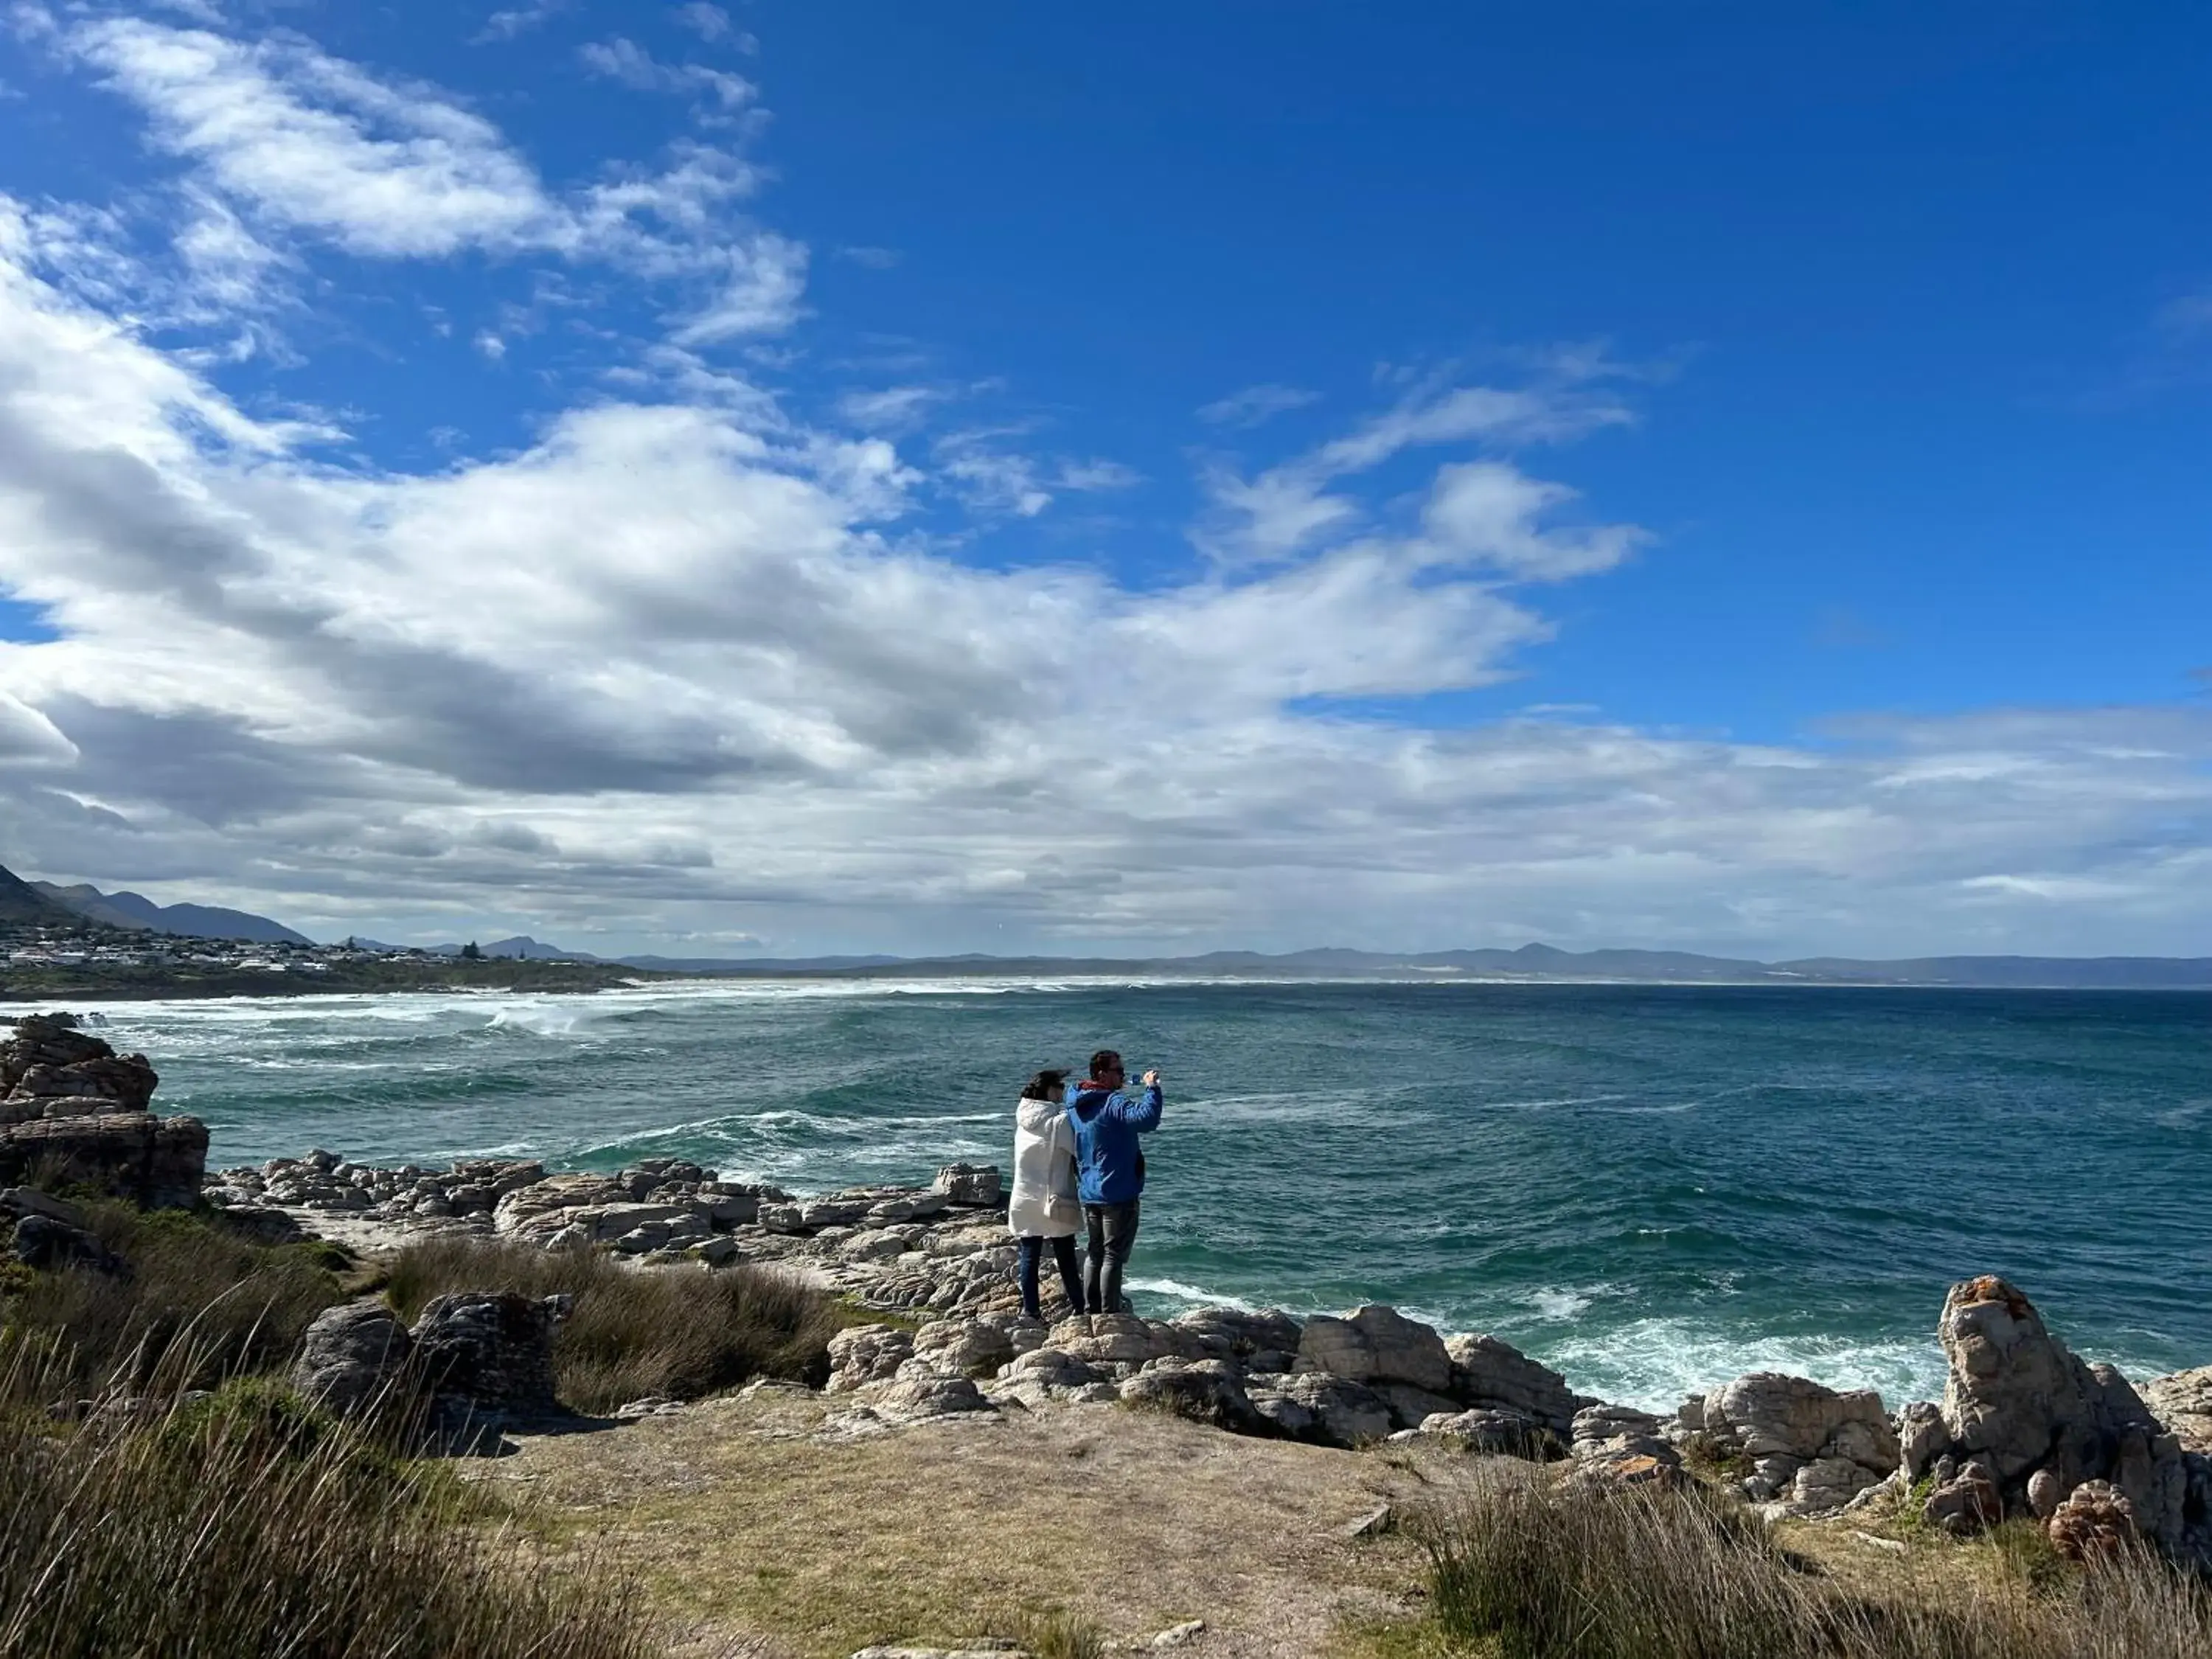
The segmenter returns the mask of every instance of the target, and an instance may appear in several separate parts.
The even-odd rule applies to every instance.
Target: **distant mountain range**
[[[808,957],[678,957],[643,954],[608,958],[518,935],[479,945],[485,957],[595,963],[659,973],[724,976],[1059,977],[1085,975],[1600,982],[1958,987],[1994,988],[2212,988],[2212,957],[2056,957],[1957,956],[1892,960],[1816,957],[1771,963],[1668,951],[1606,950],[1571,952],[1545,945],[1401,955],[1324,947],[1281,954],[1237,951],[1158,957],[838,955]],[[188,904],[158,906],[138,894],[21,880],[0,867],[0,922],[49,922],[72,915],[119,927],[210,939],[312,944],[305,936],[268,918],[237,910]],[[428,947],[432,955],[459,956],[461,943]],[[407,949],[361,938],[355,942],[371,950]]]
[[[1996,988],[2212,988],[2212,958],[1961,957],[1893,960],[1820,957],[1771,963],[1678,951],[1607,950],[1571,952],[1545,945],[1400,955],[1327,947],[1282,954],[1223,951],[1195,956],[1135,958],[961,955],[936,957],[844,956],[796,958],[682,958],[643,954],[606,958],[520,936],[480,945],[483,956],[597,963],[664,973],[723,976],[946,977],[978,976],[1036,978],[1097,975],[1274,979],[1333,979],[1797,985],[1925,986]],[[456,954],[460,945],[434,946],[438,954]]]
[[[74,919],[71,912],[7,870],[0,866],[0,923],[20,925],[52,925]]]
[[[24,884],[9,875],[8,880],[40,896],[50,903],[83,919],[124,929],[213,939],[311,945],[310,939],[268,918],[234,909],[185,903],[163,907],[132,891],[104,892],[88,884],[65,887],[41,880]]]

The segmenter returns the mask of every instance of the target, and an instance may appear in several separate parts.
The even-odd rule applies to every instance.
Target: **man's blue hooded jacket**
[[[1076,1137],[1079,1198],[1085,1204],[1121,1204],[1136,1200],[1144,1188],[1144,1170],[1138,1137],[1154,1129],[1161,1121],[1164,1102],[1161,1088],[1156,1084],[1139,1091],[1111,1091],[1086,1083],[1075,1088],[1066,1111]]]

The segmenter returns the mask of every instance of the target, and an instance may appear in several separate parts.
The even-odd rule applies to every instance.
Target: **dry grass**
[[[1131,1641],[1194,1618],[1208,1622],[1201,1650],[1213,1659],[1335,1653],[1346,1626],[1409,1617],[1423,1563],[1409,1540],[1347,1540],[1343,1528],[1382,1501],[1432,1490],[1419,1474],[1370,1456],[1226,1435],[1162,1414],[1054,1407],[991,1420],[948,1422],[853,1442],[816,1440],[826,1402],[766,1392],[750,1399],[725,1398],[608,1434],[523,1438],[520,1454],[473,1472],[528,1498],[525,1510],[557,1546],[587,1539],[638,1569],[656,1609],[718,1641],[763,1638],[776,1659],[841,1659],[870,1643],[937,1643],[987,1634],[1039,1639],[1057,1623],[1063,1654],[1085,1655],[1091,1640]],[[1468,1468],[1465,1459],[1445,1458],[1428,1469],[1427,1480],[1448,1483]]]
[[[514,1546],[452,1524],[447,1487],[304,1409],[273,1384],[237,1382],[180,1413],[112,1413],[72,1428],[55,1428],[35,1407],[58,1382],[17,1364],[0,1382],[0,1649],[12,1659],[168,1659],[168,1656],[283,1654],[306,1659],[636,1659],[653,1652],[623,1585],[585,1571],[525,1571]]]
[[[147,1212],[112,1200],[76,1200],[103,1244],[130,1264],[128,1275],[112,1276],[85,1271],[32,1273],[14,1266],[0,1280],[0,1353],[27,1354],[56,1395],[88,1396],[114,1387],[131,1393],[210,1388],[230,1377],[287,1364],[313,1317],[343,1298],[346,1257],[323,1243],[270,1247],[247,1241],[210,1218],[183,1212]]]
[[[2212,1595],[2149,1556],[2088,1574],[2071,1570],[2017,1528],[1966,1551],[1841,1576],[1791,1549],[1738,1505],[1704,1491],[1579,1492],[1534,1471],[1495,1465],[1456,1508],[1432,1518],[1425,1529],[1435,1630],[1466,1647],[1481,1642],[1500,1659],[2197,1659],[2212,1650]]]
[[[642,1398],[692,1400],[762,1376],[822,1383],[828,1373],[827,1341],[845,1322],[842,1310],[820,1291],[770,1269],[736,1267],[711,1273],[701,1268],[638,1269],[593,1251],[548,1251],[525,1244],[448,1237],[410,1245],[394,1258],[386,1293],[400,1316],[410,1322],[432,1296],[461,1290],[514,1291],[534,1297],[565,1292],[575,1297],[573,1316],[561,1328],[556,1349],[557,1389],[563,1404],[588,1412],[604,1412]]]

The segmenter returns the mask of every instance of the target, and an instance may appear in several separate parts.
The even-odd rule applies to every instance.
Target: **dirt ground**
[[[1372,1631],[1419,1613],[1419,1549],[1399,1530],[1355,1539],[1350,1530],[1387,1502],[1401,1515],[1449,1498],[1472,1465],[1450,1455],[1351,1452],[1238,1437],[1153,1413],[1073,1405],[951,1420],[851,1441],[820,1440],[823,1401],[804,1393],[767,1389],[595,1431],[523,1437],[515,1455],[474,1465],[473,1476],[509,1500],[521,1525],[554,1547],[609,1558],[636,1571],[685,1659],[734,1652],[775,1659],[842,1659],[870,1643],[929,1642],[1018,1632],[1024,1617],[1071,1615],[1124,1644],[1195,1619],[1208,1628],[1189,1651],[1212,1659],[1309,1659],[1364,1653]]]

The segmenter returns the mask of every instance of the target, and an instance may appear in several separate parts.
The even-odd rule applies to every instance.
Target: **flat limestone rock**
[[[2178,1438],[2185,1450],[2212,1455],[2212,1364],[2152,1379],[2141,1385],[2140,1395],[2166,1428]]]

